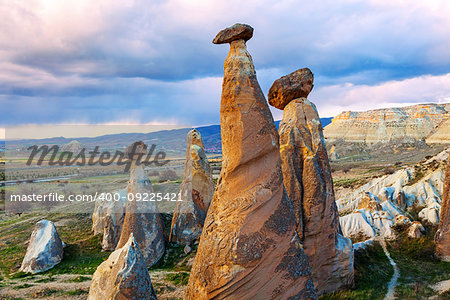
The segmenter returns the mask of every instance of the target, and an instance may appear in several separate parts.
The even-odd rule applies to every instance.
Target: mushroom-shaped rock
[[[450,156],[449,156],[447,165],[443,191],[442,197],[442,201],[440,213],[440,219],[437,232],[435,236],[436,248],[436,256],[440,258],[441,260],[450,262]]]
[[[180,191],[182,201],[178,201],[175,208],[172,221],[170,236],[170,242],[175,242],[179,244],[188,244],[200,238],[207,211],[214,192],[214,184],[210,166],[204,150],[203,142],[200,133],[194,129],[187,134],[187,145],[184,177]]]
[[[132,233],[127,242],[123,247],[118,249],[111,253],[107,260],[100,264],[93,276],[88,297],[89,300],[111,299],[148,299],[150,300],[157,299],[143,255]]]
[[[132,159],[130,174],[130,178],[127,187],[127,200],[125,217],[120,238],[118,243],[116,249],[123,247],[127,242],[132,232],[142,251],[143,255],[148,267],[157,263],[164,253],[165,248],[163,230],[163,222],[158,210],[156,202],[152,201],[137,201],[140,199],[145,199],[145,194],[149,195],[153,193],[153,189],[150,181],[146,175],[142,164],[137,163],[139,154],[130,154],[130,159]],[[142,142],[137,142],[128,148],[146,149]]]
[[[414,238],[418,238],[422,237],[425,232],[425,228],[423,226],[420,222],[412,222],[412,223],[408,229],[408,237]]]
[[[303,68],[295,71],[289,74],[278,79],[274,82],[269,90],[268,98],[269,104],[281,110],[283,110],[288,103],[295,99],[302,98],[307,98],[313,87],[314,76],[309,68]]]
[[[110,201],[106,200],[102,197],[99,197],[96,201],[94,211],[92,215],[92,223],[93,221],[92,230],[94,235],[103,234],[102,245],[102,250],[111,251],[115,249],[120,237],[125,215],[126,202],[127,198],[126,189],[116,192],[121,196],[117,201]]]
[[[292,100],[285,108],[279,130],[282,165],[284,182],[289,199],[293,202],[297,218],[297,231],[302,240],[305,251],[308,256],[316,289],[319,294],[331,292],[352,286],[354,274],[352,244],[350,239],[343,237],[340,225],[333,187],[333,182],[321,123],[315,105],[305,98]],[[364,205],[374,210],[381,209],[381,205],[367,194]]]
[[[32,233],[26,253],[19,271],[33,274],[46,271],[52,268],[62,260],[63,256],[63,244],[52,221],[42,220],[36,224]]]
[[[246,41],[252,38],[253,34],[253,28],[247,24],[243,24],[237,23],[232,26],[222,30],[217,34],[213,41],[214,44],[219,44],[230,43],[233,41],[238,40],[242,40]]]
[[[223,156],[223,166],[215,193],[209,208],[184,299],[317,299],[307,259],[295,229],[296,221],[292,205],[284,190],[279,149],[278,133],[268,106],[257,80],[253,62],[246,48],[244,38],[230,42],[230,51],[225,61],[221,103],[221,129]]]

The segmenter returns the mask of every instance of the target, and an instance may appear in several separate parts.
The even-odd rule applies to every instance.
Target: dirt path
[[[385,297],[384,296],[384,300],[388,300],[395,299],[394,292],[395,294],[395,288],[397,284],[397,281],[400,275],[399,269],[394,261],[391,257],[389,252],[388,252],[385,240],[382,238],[380,238],[379,241],[382,247],[384,252],[393,268],[394,268],[394,273],[388,285],[388,290]]]

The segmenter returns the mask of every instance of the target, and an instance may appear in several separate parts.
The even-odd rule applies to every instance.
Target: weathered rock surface
[[[210,166],[204,150],[204,146],[200,133],[194,129],[188,132],[185,168],[183,181],[180,190],[182,201],[177,202],[173,216],[169,241],[181,244],[188,244],[200,238],[206,214],[214,192],[214,184]]]
[[[413,167],[407,167],[392,174],[379,177],[372,180],[366,184],[347,193],[338,192],[336,203],[339,211],[344,216],[339,218],[344,236],[355,238],[361,236],[373,237],[367,227],[368,223],[376,234],[389,238],[395,238],[392,227],[396,223],[409,224],[410,220],[406,217],[409,210],[415,207],[423,207],[418,215],[420,219],[436,225],[439,221],[439,214],[441,210],[441,205],[445,174],[445,165],[444,161],[448,155],[448,149],[434,157]]]
[[[313,87],[314,76],[309,68],[303,68],[295,71],[289,74],[278,79],[274,82],[269,90],[268,97],[269,104],[279,109],[283,110],[285,107],[291,100],[301,98],[307,98]]]
[[[163,231],[163,224],[161,216],[158,211],[157,203],[153,201],[127,201],[125,217],[120,238],[118,243],[116,249],[123,247],[127,242],[132,232],[143,254],[146,264],[149,267],[158,262],[163,255],[165,249]],[[133,159],[130,173],[130,177],[127,188],[127,193],[130,199],[134,199],[145,198],[145,193],[150,194],[154,192],[150,181],[146,175],[143,166],[136,163],[137,155],[128,156]],[[125,153],[129,153],[132,148],[136,148],[139,153],[146,153],[146,145],[142,142],[137,142],[128,147]]]
[[[322,126],[315,105],[305,98],[294,99],[285,106],[279,132],[284,183],[289,198],[294,205],[298,223],[297,230],[301,239],[311,267],[314,283],[319,294],[332,292],[353,285],[354,270],[353,265],[353,252],[351,240],[341,235],[338,212],[335,201],[331,171],[322,130]]]
[[[412,222],[412,223],[408,229],[408,231],[407,233],[409,238],[419,238],[423,236],[425,232],[425,228],[423,226],[420,222],[414,221],[416,222]]]
[[[246,24],[242,24],[238,23],[236,24],[220,31],[213,40],[214,45],[215,44],[219,44],[230,43],[233,41],[238,40],[242,40],[246,41],[252,38],[253,34],[253,28]]]
[[[92,215],[92,223],[93,221],[92,230],[94,235],[101,234],[103,235],[102,244],[102,250],[111,251],[115,249],[120,237],[124,219],[125,217],[125,211],[127,199],[127,195],[126,190],[121,190],[116,192],[120,195],[119,201],[108,201],[101,197],[96,200],[94,211]]]
[[[60,262],[63,258],[63,244],[57,232],[53,222],[46,220],[40,220],[35,226],[32,233],[25,256],[21,265],[20,271],[33,274],[46,271],[52,268]]]
[[[98,267],[93,276],[89,292],[88,299],[92,300],[109,299],[147,299],[156,300],[157,298],[153,288],[149,273],[142,253],[132,233],[127,242],[120,248],[111,253],[107,260]]]
[[[448,159],[445,178],[445,182],[443,188],[442,203],[440,215],[440,220],[437,231],[435,236],[436,248],[436,255],[441,259],[445,261],[450,261],[450,155]]]
[[[231,41],[230,51],[225,61],[221,103],[221,120],[223,155],[223,165],[217,187],[206,218],[205,224],[184,299],[289,299],[313,299],[317,298],[306,256],[295,230],[296,220],[291,201],[287,197],[283,186],[278,136],[274,122],[258,82],[251,57],[246,48],[245,39]]]
[[[325,137],[328,143],[332,143],[336,141],[340,141],[371,144],[382,143],[405,142],[413,142],[425,140],[430,143],[450,143],[450,131],[445,129],[450,127],[449,119],[450,117],[450,104],[422,104],[400,108],[392,108],[372,110],[361,112],[355,112],[347,111],[340,114],[332,119],[332,123],[325,127],[324,132]]]

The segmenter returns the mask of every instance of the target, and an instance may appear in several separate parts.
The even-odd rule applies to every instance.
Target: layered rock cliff
[[[362,112],[344,112],[332,119],[332,123],[325,127],[324,132],[325,137],[328,143],[339,141],[359,143],[374,144],[380,142],[384,143],[393,142],[408,142],[425,141],[428,143],[450,143],[450,104],[423,104],[400,108],[392,108],[373,110]]]

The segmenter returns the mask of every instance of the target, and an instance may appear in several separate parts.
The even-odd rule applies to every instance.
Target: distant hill
[[[331,123],[324,130],[324,135],[328,142],[346,142],[370,144],[383,143],[391,143],[400,142],[405,143],[416,142],[439,143],[443,144],[450,143],[450,104],[422,104],[412,106],[397,108],[391,108],[372,110],[361,112],[346,111],[333,118]]]
[[[87,137],[77,138],[76,142],[72,138],[58,137],[42,139],[28,139],[12,141],[8,141],[8,149],[20,149],[24,150],[30,146],[35,145],[57,145],[61,146],[61,151],[71,151],[75,152],[84,146],[88,149],[93,149],[96,145],[105,150],[117,150],[124,149],[132,143],[136,141],[141,140],[148,145],[155,144],[158,150],[163,150],[170,154],[177,155],[181,155],[185,153],[186,145],[186,137],[191,128],[184,128],[180,129],[166,130],[147,133],[131,133],[113,134],[96,137]],[[220,125],[211,125],[209,126],[201,126],[195,128],[201,133],[207,153],[221,153],[221,138]],[[331,118],[322,118],[322,124],[330,124]],[[278,129],[280,120],[275,122]]]

